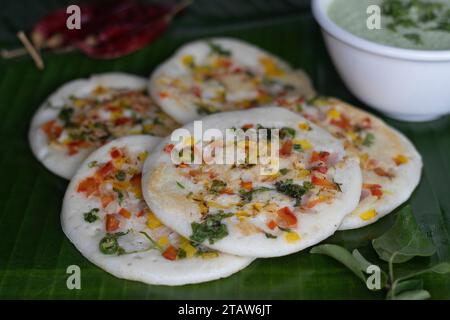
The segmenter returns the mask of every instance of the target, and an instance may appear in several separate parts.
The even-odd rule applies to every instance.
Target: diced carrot
[[[293,144],[291,140],[286,140],[283,144],[279,151],[281,156],[287,156],[291,155],[292,151]]]
[[[146,214],[145,210],[140,210],[136,215],[137,217],[141,217],[145,215]]]
[[[281,221],[280,220],[280,224],[282,224],[282,226],[291,227],[296,226],[297,222],[297,218],[293,212],[287,207],[283,207],[277,211],[277,214]]]
[[[168,144],[164,147],[163,151],[166,153],[170,154],[175,146],[173,145],[175,144]]]
[[[79,149],[82,148],[86,148],[90,146],[90,143],[86,141],[78,140],[74,140],[76,141],[72,141],[67,144],[68,150],[68,154],[71,155],[78,153]]]
[[[120,224],[120,220],[116,218],[117,217],[113,214],[107,214],[106,217],[106,221],[105,225],[106,229],[107,232],[111,232],[116,230],[119,228]]]
[[[234,194],[233,190],[230,188],[223,188],[220,190],[220,194],[226,194],[230,195]]]
[[[175,167],[180,168],[185,168],[190,167],[190,165],[183,162],[179,164]]]
[[[109,194],[107,195],[105,195],[101,196],[101,200],[102,208],[105,208],[115,199],[113,195]]]
[[[267,223],[267,227],[272,230],[276,228],[277,226],[277,225],[276,221],[272,220],[271,220]]]
[[[187,173],[192,177],[194,177],[200,175],[202,173],[200,169],[194,169],[192,170],[191,170]]]
[[[99,189],[99,182],[96,178],[92,177],[88,177],[80,182],[77,189],[77,192],[86,193],[87,198],[88,197],[93,194],[97,194]]]
[[[131,213],[127,210],[125,208],[121,208],[119,211],[119,214],[123,217],[127,219],[131,218]]]
[[[244,130],[246,130],[254,127],[254,125],[252,124],[244,124],[241,128]]]
[[[174,246],[170,245],[169,245],[165,251],[162,254],[163,257],[169,260],[176,260],[177,256],[177,250]]]
[[[241,181],[240,186],[245,189],[247,190],[251,190],[253,187],[252,182],[250,181]]]
[[[113,171],[114,167],[111,161],[108,162],[100,167],[97,171],[96,173],[99,177],[103,178],[110,174]]]
[[[383,194],[382,187],[381,185],[377,184],[363,184],[363,188],[366,189],[370,190],[371,194],[371,195],[375,196],[379,198],[381,198]]]
[[[337,189],[337,187],[335,183],[326,179],[327,178],[320,178],[316,176],[313,175],[311,181],[314,185],[330,189]]]

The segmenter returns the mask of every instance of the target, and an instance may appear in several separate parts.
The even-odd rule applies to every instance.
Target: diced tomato
[[[119,158],[122,154],[120,150],[116,148],[113,148],[110,153],[110,156],[114,159],[115,159]]]
[[[198,86],[194,86],[192,89],[192,91],[195,96],[200,98],[202,93],[201,94],[201,90]]]
[[[251,181],[241,181],[240,186],[245,189],[247,190],[251,190],[253,187],[253,185]]]
[[[106,216],[106,220],[105,227],[107,232],[112,232],[118,229],[120,225],[120,220],[116,218],[117,217],[113,214],[107,214]]]
[[[137,217],[141,217],[145,215],[146,214],[145,210],[140,210],[136,215]]]
[[[327,178],[320,178],[316,176],[313,175],[311,181],[314,185],[330,189],[337,189],[337,187],[335,183],[326,179]]]
[[[62,131],[62,127],[56,124],[56,120],[51,120],[45,123],[41,126],[42,130],[46,133],[48,139],[50,140],[57,139],[60,135]]]
[[[163,257],[169,260],[176,260],[177,256],[177,250],[174,246],[170,245],[169,245],[165,251],[162,254]]]
[[[364,183],[363,188],[366,189],[370,190],[372,196],[377,196],[375,197],[381,198],[383,195],[382,186],[378,184],[365,184]]]
[[[125,117],[121,117],[121,118],[116,119],[114,123],[114,124],[118,126],[123,125],[128,123],[132,123],[130,122],[134,121],[130,118]]]
[[[272,220],[271,220],[267,223],[267,227],[272,230],[276,228],[277,226],[277,225],[276,221]]]
[[[292,151],[293,144],[291,140],[288,140],[284,141],[282,146],[279,151],[281,156],[287,156],[291,155]]]
[[[225,68],[226,68],[230,67],[232,63],[230,59],[226,58],[219,58],[218,61],[219,66]]]
[[[163,91],[159,92],[159,97],[162,99],[169,97],[169,94],[167,92]]]
[[[318,166],[311,169],[314,171],[315,171],[319,172],[323,174],[327,173],[328,169],[327,167],[323,166]]]
[[[325,151],[321,151],[319,152],[313,151],[311,155],[310,162],[310,163],[319,162],[317,161],[325,162],[327,161],[330,154],[329,152]]]
[[[170,154],[175,146],[173,145],[175,144],[168,144],[164,147],[163,151],[166,153]]]
[[[82,148],[86,148],[90,146],[89,142],[80,140],[75,140],[77,141],[72,141],[67,144],[68,150],[68,154],[71,155],[78,153],[79,149]]]
[[[80,182],[77,189],[77,192],[86,193],[87,198],[89,196],[94,194],[98,194],[99,186],[99,182],[96,178],[92,177],[88,177]]]
[[[179,164],[175,167],[180,168],[185,168],[190,167],[190,165],[183,162]]]
[[[297,222],[297,218],[293,212],[287,207],[283,207],[277,211],[278,216],[280,219],[280,224],[283,226],[288,227],[292,227],[296,226]]]
[[[102,208],[105,208],[115,199],[113,195],[109,194],[110,195],[105,195],[101,196],[101,200]]]
[[[141,185],[142,174],[140,173],[138,173],[134,175],[133,176],[130,180],[130,182],[133,186],[138,187],[142,186]]]
[[[378,175],[378,176],[392,178],[393,176],[393,175],[382,168],[381,167],[377,167],[372,170]]]
[[[244,124],[241,128],[244,130],[246,130],[254,127],[254,125],[252,124]]]
[[[371,120],[369,117],[367,117],[363,119],[361,123],[362,127],[365,129],[370,129],[372,127]]]
[[[351,125],[350,121],[346,116],[342,115],[341,116],[339,120],[332,119],[330,123],[342,129],[346,130],[351,129]]]
[[[99,177],[103,178],[110,174],[113,171],[114,167],[111,161],[108,162],[100,167],[97,171],[96,173]]]
[[[121,208],[119,211],[119,214],[123,217],[127,219],[131,218],[131,213],[127,210],[125,208]]]

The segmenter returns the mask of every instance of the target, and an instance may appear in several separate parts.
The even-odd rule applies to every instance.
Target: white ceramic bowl
[[[438,51],[415,50],[398,48],[375,43],[356,36],[335,24],[328,16],[328,8],[333,0],[313,0],[312,4],[314,17],[321,26],[324,39],[330,55],[342,79],[353,94],[368,105],[380,111],[390,117],[407,121],[425,121],[435,119],[450,112],[450,50]]]

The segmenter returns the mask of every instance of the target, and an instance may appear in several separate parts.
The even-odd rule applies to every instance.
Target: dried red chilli
[[[36,47],[40,48],[61,49],[71,47],[77,48],[90,57],[105,59],[119,57],[134,52],[151,42],[165,31],[173,16],[189,4],[185,1],[169,4],[143,4],[127,0],[125,1],[116,1],[107,6],[100,4],[81,5],[81,30],[68,30],[66,26],[67,14],[64,9],[57,10],[45,17],[36,24],[32,32],[32,38]]]

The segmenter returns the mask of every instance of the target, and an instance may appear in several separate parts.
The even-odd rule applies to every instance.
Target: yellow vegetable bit
[[[265,74],[269,76],[280,76],[284,74],[284,71],[277,66],[276,61],[269,57],[262,57],[261,59],[260,57],[260,62],[264,69]]]
[[[149,133],[147,132],[151,132],[153,130],[154,126],[154,124],[144,124],[143,127],[143,131]]]
[[[142,162],[145,161],[148,156],[149,152],[148,154],[148,151],[144,151],[144,152],[139,153],[138,158],[138,160]]]
[[[294,139],[293,142],[294,145],[297,144],[301,146],[302,150],[307,150],[312,148],[313,147],[311,143],[308,140],[304,139]]]
[[[289,243],[293,243],[301,239],[300,235],[297,232],[293,231],[289,231],[289,232],[285,234],[285,240]]]
[[[359,215],[359,216],[361,219],[366,221],[374,218],[375,216],[376,218],[377,213],[375,209],[371,209],[369,210],[364,212],[360,214]]]
[[[308,177],[310,175],[310,171],[306,169],[301,169],[303,170],[299,170],[298,178],[302,179]]]
[[[169,240],[167,236],[164,236],[160,237],[157,241],[157,242],[160,246],[164,247],[169,244]]]
[[[327,113],[328,117],[333,120],[339,120],[341,117],[341,113],[335,109],[330,109]]]
[[[73,102],[74,106],[78,108],[82,108],[87,104],[88,100],[84,99],[74,99]]]
[[[400,155],[395,156],[393,159],[393,161],[397,164],[395,165],[399,166],[408,162],[410,160],[405,156],[400,154]]]
[[[202,254],[201,252],[201,257],[205,259],[209,259],[218,257],[220,255],[216,252],[203,252]]]
[[[190,67],[194,66],[194,57],[191,55],[184,55],[181,59],[181,61],[185,66]]]
[[[359,156],[361,164],[365,164],[367,161],[369,157],[370,156],[366,153],[361,153]]]
[[[151,229],[155,229],[161,226],[162,226],[162,224],[159,220],[154,214],[153,212],[149,212],[147,216],[147,227]]]
[[[98,86],[91,92],[95,95],[101,95],[106,93],[107,91],[108,93],[108,88],[104,87],[99,85],[100,86]]]
[[[257,210],[255,211],[260,211],[261,209],[264,205],[263,203],[255,203],[251,206],[253,206],[253,209]]]
[[[310,131],[311,129],[308,123],[306,122],[302,122],[298,124],[299,129],[300,129],[304,131]]]

